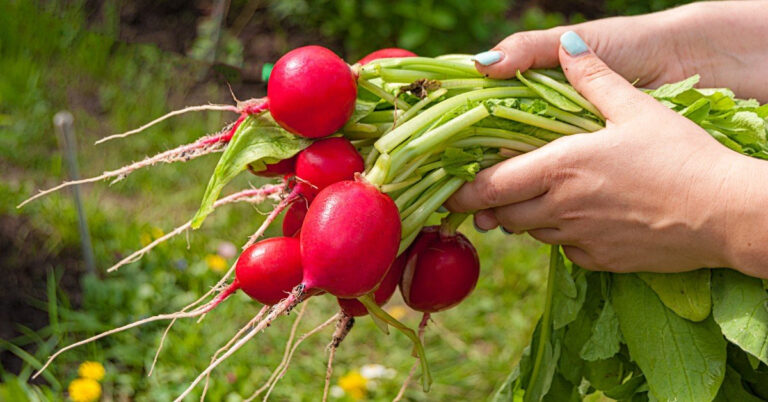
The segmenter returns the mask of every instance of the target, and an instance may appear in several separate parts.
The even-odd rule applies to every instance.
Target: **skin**
[[[561,65],[570,82],[607,117],[607,128],[595,133],[566,136],[530,153],[508,160],[479,173],[476,180],[465,185],[447,203],[447,208],[458,212],[475,211],[475,226],[484,231],[500,226],[514,233],[526,232],[545,243],[562,244],[567,257],[584,268],[621,272],[680,272],[705,267],[731,267],[752,276],[768,278],[768,187],[761,184],[768,175],[768,162],[743,156],[725,148],[695,124],[673,112],[631,85],[628,80],[638,80],[638,86],[653,87],[697,73],[702,75],[701,87],[731,87],[739,97],[753,97],[768,103],[768,79],[758,71],[768,64],[768,46],[762,38],[768,37],[768,8],[763,2],[701,3],[647,16],[608,19],[549,30],[514,34],[493,49],[505,52],[502,60],[490,66],[477,65],[478,70],[495,78],[510,78],[517,69]],[[592,49],[574,57],[559,46],[559,36],[570,29],[576,31]]]

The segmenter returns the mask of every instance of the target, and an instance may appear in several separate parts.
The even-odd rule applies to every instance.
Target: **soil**
[[[81,299],[80,279],[84,273],[80,248],[71,246],[51,251],[45,244],[51,235],[33,227],[24,216],[14,215],[0,215],[0,267],[2,267],[3,279],[0,283],[0,324],[0,339],[10,340],[22,334],[18,326],[23,326],[36,331],[48,325],[48,313],[42,306],[47,305],[47,284],[49,274],[56,270],[59,289],[66,295],[73,308],[79,306]],[[4,369],[17,374],[22,366],[22,362],[16,355],[4,350],[0,350],[0,363]]]

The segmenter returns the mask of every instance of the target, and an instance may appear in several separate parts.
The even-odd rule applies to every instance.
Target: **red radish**
[[[287,210],[282,223],[282,232],[284,236],[293,237],[297,235],[301,229],[304,220],[308,209],[308,201],[299,200],[291,204],[291,205]]]
[[[328,49],[320,46],[305,46],[293,50],[287,53],[278,60],[272,69],[268,83],[267,95],[271,116],[286,130],[308,138],[318,138],[328,136],[343,126],[351,116],[354,109],[357,93],[356,79],[346,62]]]
[[[296,163],[296,174],[298,178],[308,182],[315,186],[320,190],[333,183],[344,180],[353,180],[355,173],[363,172],[365,168],[363,159],[348,139],[338,137],[317,141],[299,153]]]
[[[255,171],[250,164],[248,167],[249,171],[255,175],[262,177],[277,177],[286,175],[290,175],[295,173],[295,166],[298,155],[293,157],[271,164],[266,165],[265,169],[259,171]]]
[[[440,235],[440,226],[433,226],[424,228],[408,251],[408,260],[400,284],[401,293],[407,305],[417,311],[429,313],[445,310],[456,305],[466,298],[476,286],[480,268],[478,255],[475,249],[466,237],[458,232],[453,236]]]
[[[396,256],[400,242],[401,226],[397,207],[391,198],[377,190],[372,184],[356,181],[341,181],[323,189],[311,204],[302,227],[301,238],[301,259],[304,270],[304,288],[322,290],[342,298],[355,298],[370,293],[383,279]]]
[[[287,296],[302,280],[302,270],[299,239],[289,237],[275,237],[258,242],[246,249],[240,256],[236,264],[236,278],[233,284],[237,286],[252,298],[266,305],[274,305]]]
[[[374,60],[384,58],[391,58],[414,57],[418,56],[414,53],[405,49],[392,47],[394,48],[386,48],[375,51],[367,55],[358,61],[359,64],[364,65]]]
[[[378,306],[382,306],[388,302],[394,293],[400,281],[405,266],[407,254],[403,253],[402,255],[395,259],[385,277],[374,292],[374,300]],[[354,317],[363,316],[369,313],[364,305],[355,299],[337,299],[338,303],[345,314]]]

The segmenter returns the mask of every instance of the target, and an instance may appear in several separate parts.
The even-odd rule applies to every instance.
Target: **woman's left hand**
[[[475,225],[486,231],[500,225],[510,232],[526,232],[545,243],[562,244],[567,257],[584,268],[625,272],[630,271],[670,272],[742,264],[747,273],[764,276],[768,273],[750,272],[741,242],[751,235],[738,228],[752,219],[767,221],[768,211],[756,216],[752,213],[765,208],[753,208],[759,183],[749,177],[756,169],[767,170],[768,164],[742,156],[722,146],[700,127],[638,90],[608,67],[584,45],[582,53],[570,54],[561,46],[559,56],[561,64],[571,84],[596,106],[607,119],[607,128],[594,133],[563,137],[539,149],[498,164],[479,173],[475,181],[466,184],[445,204],[452,211],[475,211]]]

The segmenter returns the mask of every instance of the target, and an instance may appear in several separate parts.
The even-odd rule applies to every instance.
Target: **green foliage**
[[[222,155],[206,188],[200,208],[193,219],[192,228],[199,228],[206,216],[214,210],[213,206],[225,186],[250,165],[257,171],[265,170],[267,164],[277,162],[292,157],[312,143],[307,139],[290,133],[282,128],[274,121],[269,113],[262,113],[257,116],[249,116],[240,124]]]
[[[476,3],[459,0],[452,0],[437,2],[429,0],[412,1],[408,0],[372,0],[361,2],[350,0],[272,0],[270,4],[271,11],[281,20],[306,27],[318,29],[326,37],[340,39],[343,43],[349,60],[353,61],[375,49],[395,46],[409,49],[421,55],[432,56],[446,53],[479,51],[492,42],[511,32],[506,29],[506,14],[511,4],[508,0],[485,0],[480,7]]]

